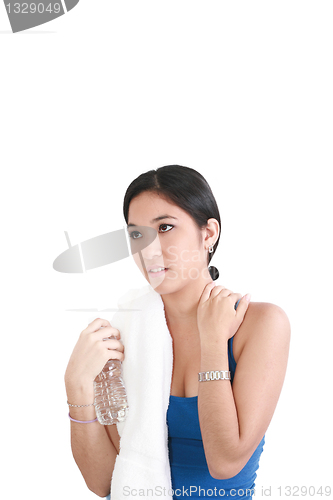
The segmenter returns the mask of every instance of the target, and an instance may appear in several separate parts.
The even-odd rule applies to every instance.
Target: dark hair
[[[126,223],[128,223],[128,215],[130,202],[133,198],[146,191],[157,192],[181,208],[191,216],[196,223],[199,229],[205,227],[209,218],[215,218],[221,226],[219,210],[216,201],[209,185],[205,179],[200,173],[193,169],[188,167],[176,165],[168,165],[142,174],[132,181],[127,190],[124,197],[123,208],[123,212]],[[215,242],[213,252],[208,254],[208,264],[216,250],[220,237],[220,232],[217,241]]]

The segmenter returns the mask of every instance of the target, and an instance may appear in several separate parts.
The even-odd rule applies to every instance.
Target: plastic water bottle
[[[110,359],[105,365],[102,371],[95,379],[94,384],[94,391],[95,397],[94,402],[96,414],[99,422],[104,425],[109,425],[114,424],[118,421],[122,421],[126,419],[128,412],[128,406],[126,393],[122,377],[121,361],[117,359]]]

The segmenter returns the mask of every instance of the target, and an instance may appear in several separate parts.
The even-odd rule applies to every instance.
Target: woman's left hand
[[[249,304],[250,298],[249,293],[243,297],[240,293],[235,293],[221,286],[216,286],[213,281],[205,286],[198,305],[197,314],[197,320],[200,337],[200,341],[210,345],[215,346],[222,341],[228,341],[237,331],[243,320]],[[241,298],[236,311],[235,308],[235,303]]]

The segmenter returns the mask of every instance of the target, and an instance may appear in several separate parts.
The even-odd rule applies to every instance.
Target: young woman
[[[169,454],[174,498],[199,498],[205,492],[207,496],[220,497],[222,490],[234,498],[251,498],[266,431],[272,418],[282,387],[286,371],[290,338],[290,326],[287,316],[281,308],[273,304],[250,302],[250,296],[234,293],[223,285],[216,286],[212,278],[216,278],[217,270],[208,266],[220,239],[220,216],[216,202],[209,186],[201,174],[190,168],[172,165],[147,172],[141,175],[130,184],[125,195],[123,209],[130,237],[134,240],[140,236],[136,230],[136,226],[147,226],[155,229],[159,236],[134,259],[147,280],[163,300],[166,321],[173,343],[173,368],[167,420],[169,435]],[[124,347],[121,341],[121,333],[105,320],[96,318],[81,334],[68,364],[65,379],[71,417],[75,420],[91,421],[96,418],[93,402],[93,381],[108,359],[124,359]],[[71,435],[73,455],[89,488],[102,498],[109,494],[111,479],[120,441],[116,425],[102,426],[96,421],[86,426],[71,420]],[[116,335],[118,339],[102,340],[110,335]]]

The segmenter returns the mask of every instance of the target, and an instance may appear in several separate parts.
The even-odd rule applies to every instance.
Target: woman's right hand
[[[65,374],[65,382],[66,388],[81,390],[85,388],[92,387],[93,382],[96,377],[102,370],[104,366],[109,359],[115,359],[124,360],[124,347],[120,339],[120,332],[116,329],[112,327],[108,320],[97,318],[90,323],[86,329],[82,331],[69,360]],[[117,338],[108,339],[110,336],[113,336]]]

